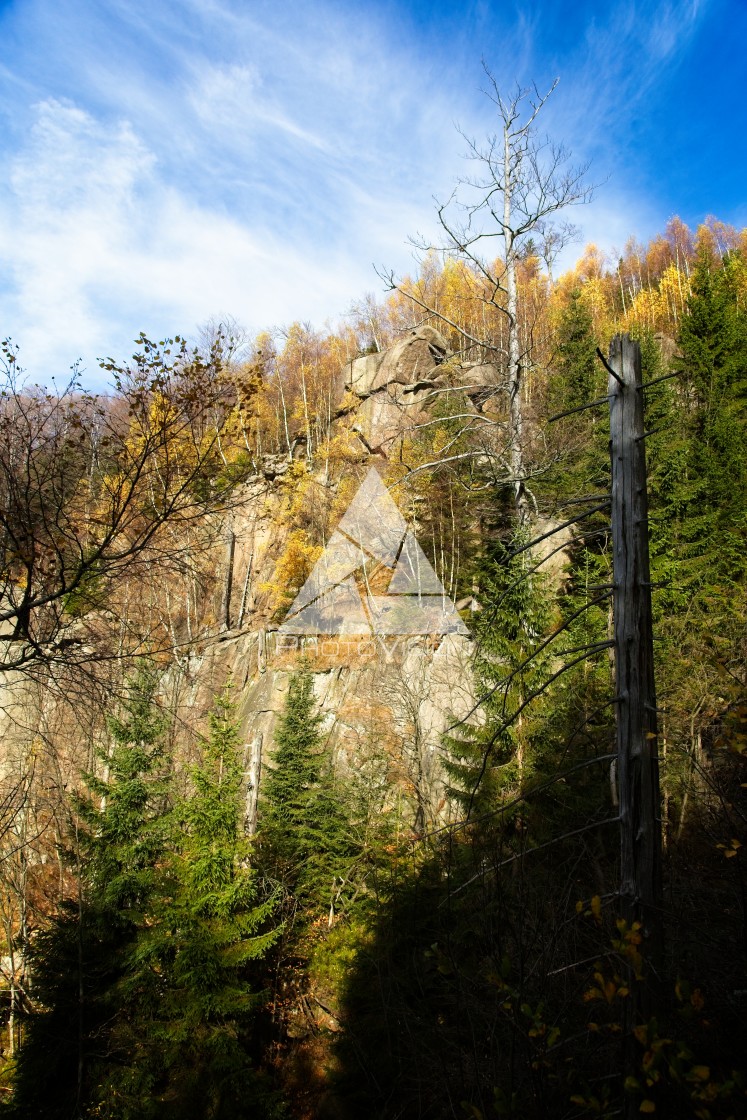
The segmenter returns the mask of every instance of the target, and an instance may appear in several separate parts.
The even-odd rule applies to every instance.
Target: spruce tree
[[[16,1069],[11,1116],[70,1120],[87,1116],[121,1120],[175,1117],[224,1119],[279,1116],[282,1112],[251,1061],[252,1025],[262,998],[258,963],[280,932],[269,923],[276,899],[261,893],[242,828],[242,772],[237,731],[229,699],[222,695],[210,718],[210,737],[201,744],[202,760],[191,770],[192,790],[171,808],[161,740],[165,722],[154,699],[159,676],[143,663],[131,683],[122,716],[109,720],[112,749],[100,752],[107,776],[87,775],[88,794],[77,801],[81,835],[80,894],[37,940],[33,959],[34,992],[41,1009],[29,1016]]]
[[[608,410],[603,406],[572,413],[553,423],[547,431],[558,461],[538,483],[538,492],[552,502],[602,492],[607,488],[609,472],[609,429]],[[548,414],[556,416],[589,404],[605,395],[607,374],[598,358],[593,319],[580,289],[574,289],[560,312],[554,334],[555,348],[548,380]]]
[[[593,318],[584,300],[582,290],[576,287],[570,294],[569,300],[560,315],[556,337],[557,341],[553,383],[555,391],[562,400],[564,410],[590,403],[598,394],[600,379],[600,364],[596,354],[596,342],[593,329]]]
[[[271,923],[276,898],[262,894],[251,860],[251,847],[242,827],[242,768],[235,714],[227,692],[221,694],[210,715],[210,736],[201,743],[201,761],[191,769],[192,791],[172,812],[171,852],[162,874],[162,895],[157,898],[130,954],[130,967],[119,988],[120,1005],[126,1010],[114,1031],[123,1060],[111,1078],[99,1087],[100,1114],[118,1118],[163,1117],[227,1119],[276,1115],[274,1095],[266,1089],[251,1060],[252,1025],[263,999],[257,965],[278,935],[279,928]]]
[[[672,361],[678,376],[646,392],[646,427],[661,430],[647,439],[651,517],[651,545],[654,618],[657,636],[657,693],[667,713],[662,722],[668,741],[676,745],[662,765],[663,786],[672,820],[677,818],[676,797],[691,783],[692,757],[697,758],[702,746],[702,737],[743,694],[742,678],[744,617],[747,600],[747,390],[747,318],[739,292],[744,289],[747,264],[738,253],[730,254],[719,264],[702,252],[692,276],[692,287],[678,335],[679,353]],[[652,368],[645,380],[659,372]]]
[[[151,907],[158,874],[157,865],[164,851],[166,795],[161,738],[166,724],[155,699],[159,674],[145,662],[141,662],[127,689],[122,716],[110,719],[111,748],[97,750],[106,777],[86,774],[87,794],[76,799],[78,844],[67,856],[79,872],[78,898],[64,903],[59,914],[34,942],[31,968],[36,1009],[28,1014],[16,1067],[11,1111],[12,1115],[67,1120],[88,1114],[108,1067],[121,1059],[113,1037],[119,1006],[117,993],[128,968],[137,933]]]
[[[528,570],[532,567],[525,530],[516,530],[508,541],[495,543],[481,566],[480,587],[481,610],[477,619],[475,673],[478,723],[462,726],[456,734],[445,737],[443,764],[449,781],[448,792],[463,812],[473,818],[498,807],[502,799],[519,788],[537,765],[533,750],[537,705],[528,700],[548,677],[549,652],[544,646],[549,633],[550,604],[542,576]]]
[[[745,546],[747,534],[747,457],[744,450],[747,428],[747,315],[738,298],[738,277],[746,265],[738,254],[727,257],[722,267],[716,270],[706,254],[699,258],[686,313],[682,318],[679,341],[682,357],[682,386],[685,396],[688,442],[687,474],[680,496],[685,548],[689,562],[683,575],[691,585],[703,587],[717,578],[728,585],[743,578],[747,569]]]
[[[333,905],[346,878],[346,870],[355,853],[346,812],[333,771],[331,756],[325,746],[321,730],[322,717],[315,709],[312,674],[305,664],[291,676],[285,709],[277,725],[272,769],[266,774],[260,821],[260,833],[265,867],[304,905],[316,910]]]
[[[680,353],[673,361],[680,375],[646,392],[646,426],[655,432],[647,441],[654,618],[665,644],[658,649],[661,697],[680,696],[672,711],[703,705],[703,688],[697,698],[690,691],[695,678],[713,678],[706,689],[724,695],[729,682],[718,683],[717,663],[738,656],[747,574],[747,457],[744,452],[747,430],[747,317],[739,301],[739,284],[744,282],[745,262],[735,253],[718,266],[702,252],[692,277],[692,287],[678,337]],[[646,382],[663,371],[647,354],[647,339],[642,339]]]

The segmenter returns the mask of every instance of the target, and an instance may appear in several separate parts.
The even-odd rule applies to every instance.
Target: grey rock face
[[[413,330],[386,351],[357,358],[350,363],[347,387],[354,393],[363,398],[392,384],[409,385],[422,381],[434,380],[438,373],[438,367],[448,355],[448,348],[444,339],[434,327],[424,326]]]

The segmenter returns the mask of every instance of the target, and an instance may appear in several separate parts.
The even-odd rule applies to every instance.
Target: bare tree
[[[466,348],[489,354],[503,373],[502,389],[508,395],[508,462],[518,520],[525,521],[528,515],[522,387],[525,371],[531,360],[531,329],[522,340],[516,264],[531,250],[542,257],[548,267],[576,230],[557,217],[562,209],[591,200],[593,188],[584,184],[589,165],[571,166],[567,149],[537,135],[536,120],[557,86],[557,78],[545,95],[536,88],[517,87],[509,97],[504,96],[488,68],[484,66],[489,85],[484,92],[497,109],[500,126],[483,144],[462,133],[468,145],[467,157],[478,167],[475,175],[461,179],[448,201],[437,204],[437,214],[443,235],[442,244],[434,245],[419,239],[412,242],[419,249],[466,261],[474,278],[473,298],[491,313],[482,319],[487,325],[502,317],[507,331],[477,333],[446,317],[429,300],[421,289],[396,281],[392,272],[382,274],[390,290],[400,291],[428,314],[446,323],[462,337]],[[497,238],[500,249],[496,264],[485,253]]]
[[[217,354],[226,370],[230,371],[248,360],[251,348],[251,338],[245,326],[230,315],[217,319],[213,316],[199,328],[197,339],[197,351],[204,361],[209,362]]]

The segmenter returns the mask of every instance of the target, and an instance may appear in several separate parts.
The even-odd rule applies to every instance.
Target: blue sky
[[[481,92],[483,55],[500,84],[561,81],[543,114],[545,131],[568,146],[578,161],[592,160],[591,178],[600,184],[594,203],[573,213],[585,241],[593,240],[609,251],[633,235],[646,239],[676,213],[693,225],[709,213],[739,225],[747,224],[747,104],[743,77],[747,19],[746,0],[494,0],[409,2],[154,0],[0,0],[0,333],[20,343],[25,366],[36,380],[61,379],[79,357],[87,384],[101,384],[96,357],[127,357],[140,330],[156,338],[179,332],[192,336],[205,321],[230,314],[252,331],[300,320],[332,322],[367,291],[382,291],[373,263],[404,271],[412,266],[408,235],[433,230],[433,196],[444,198],[464,169],[464,143],[454,125],[479,138],[492,129],[491,105]]]

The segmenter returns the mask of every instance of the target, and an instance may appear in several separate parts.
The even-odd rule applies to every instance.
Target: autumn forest
[[[111,390],[97,395],[78,383],[43,389],[44,371],[24,371],[23,348],[3,343],[0,408],[0,716],[0,1115],[10,1118],[419,1120],[662,1116],[723,1120],[747,1115],[747,707],[745,645],[747,597],[747,234],[711,217],[692,230],[675,216],[655,238],[604,254],[591,244],[566,268],[572,231],[554,219],[587,198],[586,172],[530,161],[532,132],[503,112],[512,163],[493,148],[474,152],[485,175],[439,213],[442,241],[421,245],[410,277],[381,273],[380,296],[361,297],[333,330],[300,323],[251,335],[234,319],[206,323],[197,341],[138,339],[134,357],[103,362]],[[373,465],[468,631],[284,644],[280,628]],[[649,570],[632,611],[650,604],[653,686],[643,743],[656,775],[649,808],[634,801],[633,842],[650,830],[653,899],[627,892],[620,725],[629,695],[621,691],[617,539],[611,512],[616,337],[640,358]],[[385,595],[391,572],[370,557],[356,586],[363,596]]]

